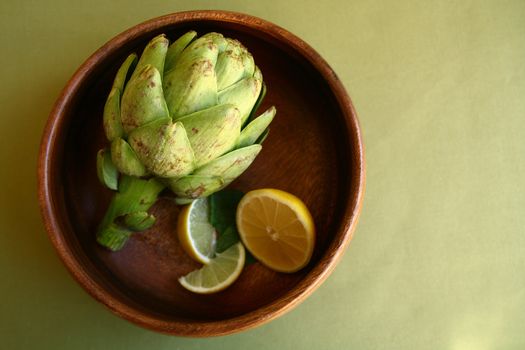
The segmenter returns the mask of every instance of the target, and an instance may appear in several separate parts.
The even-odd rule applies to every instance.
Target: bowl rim
[[[250,15],[230,11],[208,10],[198,10],[172,13],[143,22],[128,29],[111,39],[89,57],[75,72],[61,92],[50,113],[41,140],[38,164],[38,198],[45,227],[48,235],[60,258],[74,278],[89,294],[119,316],[138,325],[156,331],[172,335],[196,337],[220,336],[235,333],[265,324],[291,310],[312,294],[331,273],[343,255],[353,235],[361,209],[364,195],[365,179],[365,168],[364,149],[357,115],[353,105],[342,83],[327,62],[308,44],[290,32],[270,22]],[[51,180],[50,173],[53,155],[57,148],[57,140],[63,129],[64,109],[78,91],[83,80],[96,65],[108,55],[130,40],[141,35],[143,31],[151,32],[170,25],[179,24],[192,21],[219,22],[242,26],[246,29],[258,31],[287,45],[305,59],[319,72],[330,88],[343,115],[347,134],[353,137],[348,141],[353,143],[354,152],[348,152],[348,162],[354,161],[357,166],[349,170],[354,180],[350,186],[342,222],[334,239],[318,262],[294,288],[269,304],[242,315],[227,319],[214,321],[170,320],[160,319],[136,309],[115,297],[96,282],[84,268],[64,239],[63,231],[55,213],[54,205],[55,199],[50,187]]]

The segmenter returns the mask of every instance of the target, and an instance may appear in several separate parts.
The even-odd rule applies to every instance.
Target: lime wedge
[[[216,232],[214,228],[209,222],[209,215],[208,202],[207,198],[201,198],[195,200],[191,203],[183,208],[179,215],[177,228],[179,240],[184,250],[195,260],[204,264],[208,264],[215,254]]]
[[[245,250],[241,242],[239,242],[221,253],[217,253],[215,258],[211,259],[209,263],[198,270],[193,271],[178,279],[183,287],[193,292],[201,294],[208,294],[220,291],[226,288],[235,282],[242,272],[245,260]]]

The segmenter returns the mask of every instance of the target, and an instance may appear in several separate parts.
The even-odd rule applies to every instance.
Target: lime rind
[[[209,222],[208,215],[209,211],[207,198],[201,198],[193,201],[190,205],[186,226],[187,228],[185,234],[193,252],[198,261],[204,264],[209,263],[215,252],[216,234],[214,227]]]
[[[208,294],[220,291],[228,287],[235,282],[241,273],[245,262],[245,249],[240,241],[222,253],[217,253],[215,258],[211,259],[209,263],[200,269],[193,271],[179,279],[180,284],[185,288],[193,292],[201,294]]]

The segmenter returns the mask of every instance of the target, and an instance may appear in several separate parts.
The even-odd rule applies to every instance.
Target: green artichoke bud
[[[139,59],[135,54],[129,55],[118,71],[104,108],[104,130],[111,147],[98,155],[99,178],[109,188],[118,190],[108,211],[127,206],[116,202],[123,199],[131,200],[136,192],[150,191],[156,197],[166,185],[175,195],[178,203],[188,202],[196,198],[207,196],[225,187],[246,170],[261,150],[261,143],[275,114],[275,108],[271,107],[258,118],[254,115],[266,91],[262,74],[248,50],[237,40],[226,38],[220,33],[208,33],[197,38],[197,32],[191,31],[176,39],[171,45],[164,35],[157,36],[148,43]],[[113,249],[119,249],[132,232],[148,228],[156,220],[146,211],[150,208],[142,207],[135,211],[119,210],[117,214],[107,214],[99,230],[99,242]],[[115,168],[125,181],[125,186],[118,183]],[[154,179],[156,186],[144,186],[143,181]]]

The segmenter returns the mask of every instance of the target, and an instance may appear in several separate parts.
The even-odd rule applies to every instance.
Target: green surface
[[[2,195],[0,199],[0,348],[5,349],[476,349],[525,349],[525,300],[525,1],[335,1],[329,6],[319,1],[148,1],[85,1],[0,1],[0,111]],[[36,161],[41,132],[51,107],[63,85],[85,58],[113,36],[135,24],[171,11],[217,8],[246,12],[272,21],[296,33],[319,51],[337,72],[352,97],[360,117],[367,153],[367,189],[362,216],[352,243],[334,273],[308,300],[286,315],[262,327],[237,335],[203,340],[171,337],[144,330],[116,317],[91,298],[73,281],[53,250],[41,223],[36,196]]]

